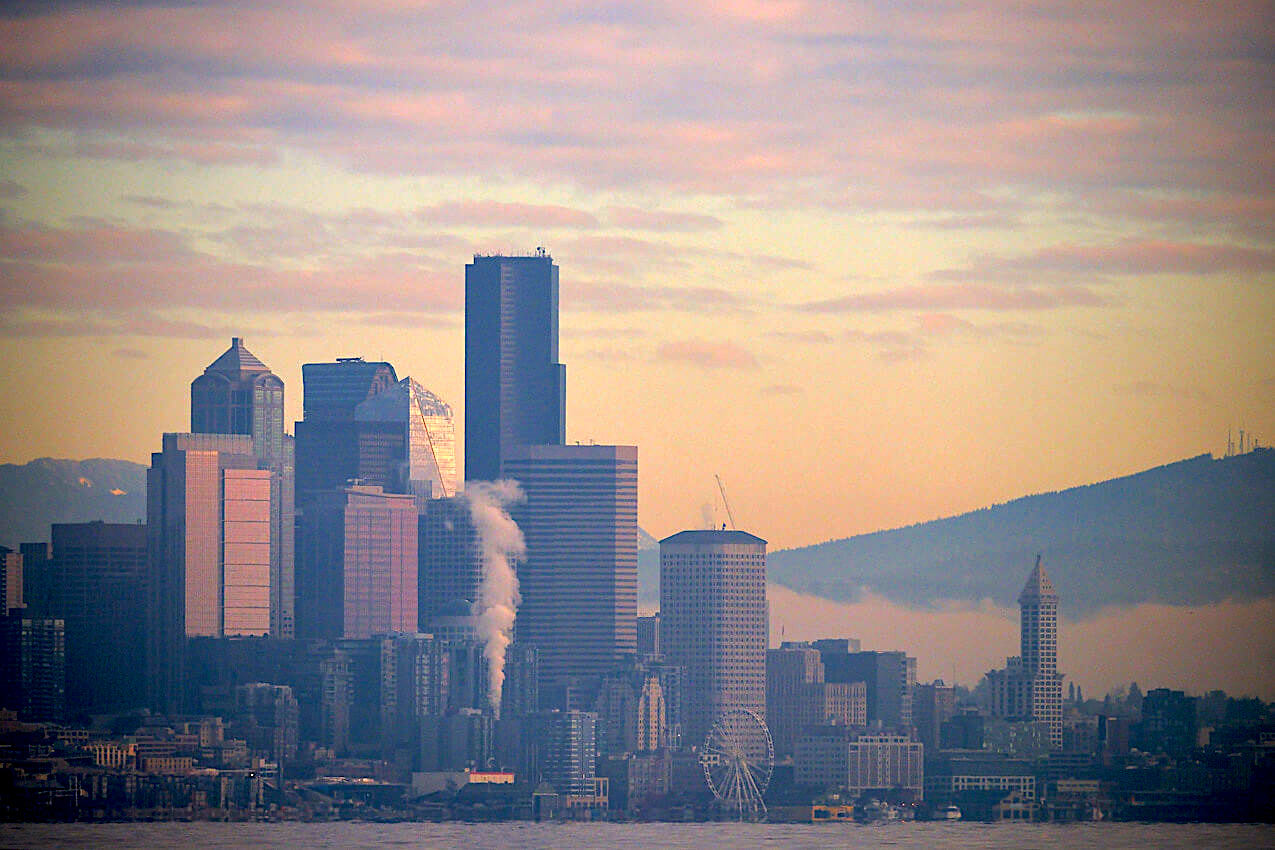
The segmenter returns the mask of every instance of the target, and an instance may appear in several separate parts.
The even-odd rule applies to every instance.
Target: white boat
[[[960,809],[956,805],[950,804],[936,811],[937,819],[942,820],[959,820],[963,817]]]

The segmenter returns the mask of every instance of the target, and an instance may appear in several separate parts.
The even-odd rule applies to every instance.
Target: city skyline
[[[1107,9],[1054,0],[976,4],[739,0],[716,3],[269,3],[15,4],[0,21],[0,405],[0,519],[18,552],[0,544],[0,820],[565,820],[975,821],[1272,820],[1275,783],[1275,447],[1275,97],[1275,6],[1250,0],[1223,9],[1145,0]]]

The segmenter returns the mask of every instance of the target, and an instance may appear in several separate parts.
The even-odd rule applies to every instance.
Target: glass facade
[[[154,454],[147,475],[147,596],[148,683],[152,708],[169,714],[181,708],[185,640],[196,637],[220,637],[229,634],[268,634],[270,629],[270,586],[273,471],[262,469],[251,436],[201,433],[163,435],[163,451]]]
[[[223,555],[222,559],[223,581],[222,634],[228,636],[262,636],[270,633],[271,477],[269,470],[226,469],[223,473],[224,495]]]
[[[232,339],[231,347],[211,364],[191,384],[191,432],[196,433],[249,435],[252,439],[253,453],[259,460],[261,468],[273,472],[269,497],[269,617],[268,632],[280,637],[293,637],[294,516],[295,464],[293,439],[284,432],[284,383],[236,337]],[[259,633],[236,614],[235,632]]]
[[[601,676],[611,672],[620,658],[636,655],[638,449],[632,446],[528,445],[511,450],[505,460],[505,474],[520,484],[527,499],[511,507],[510,514],[526,537],[526,558],[516,566],[522,600],[515,621],[515,640],[538,647],[541,683],[558,685],[573,677]]]
[[[456,459],[454,422],[451,408],[437,396],[410,377],[362,402],[354,409],[358,435],[359,477],[366,483],[378,484],[391,492],[412,493],[428,498],[443,498],[456,493]]]
[[[367,638],[397,632],[417,632],[417,512],[415,499],[411,495],[386,493],[378,486],[356,486],[315,495],[306,512],[299,555],[306,566],[305,581],[298,585],[298,636],[306,638]]]
[[[477,256],[466,267],[465,397],[466,401],[465,445],[466,453],[465,476],[467,480],[493,480],[501,478],[504,456],[519,445],[562,445],[565,441],[565,367],[558,362],[558,268],[546,253],[529,256]]]

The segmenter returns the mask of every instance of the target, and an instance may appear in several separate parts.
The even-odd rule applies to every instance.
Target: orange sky
[[[1275,441],[1275,156],[1275,106],[1266,58],[1275,48],[1270,4],[1129,3],[1086,11],[1072,3],[921,5],[752,1],[741,4],[251,4],[45,8],[0,18],[0,357],[0,460],[101,456],[146,460],[164,432],[188,428],[188,383],[238,335],[287,382],[289,418],[300,418],[300,363],[350,355],[388,359],[463,411],[463,267],[473,252],[549,249],[562,269],[562,353],[568,376],[568,438],[640,446],[640,523],[657,537],[699,523],[722,475],[738,522],[782,548],[957,513],[1021,495],[1091,482],[1222,447],[1230,425]]]

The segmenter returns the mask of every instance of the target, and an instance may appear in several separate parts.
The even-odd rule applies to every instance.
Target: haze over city
[[[463,265],[474,252],[550,250],[561,269],[561,361],[568,365],[567,440],[640,446],[639,524],[658,538],[721,516],[713,474],[723,476],[738,524],[766,537],[772,551],[961,513],[1024,495],[1095,482],[1225,447],[1229,430],[1275,439],[1275,222],[1271,5],[1142,3],[1087,9],[1072,5],[790,3],[480,4],[16,5],[0,22],[0,265],[3,429],[0,460],[106,456],[146,463],[162,432],[185,430],[190,412],[183,388],[237,335],[285,381],[287,424],[301,419],[301,364],[350,355],[390,361],[443,397],[464,421]],[[1275,695],[1270,599],[1233,601],[1106,611],[1060,637],[1065,669],[1095,692],[1139,677],[1154,658],[1165,684]],[[835,616],[849,634],[880,622],[881,642],[933,641],[920,673],[970,682],[1014,648],[1013,611],[969,598],[933,614],[874,597],[860,605],[778,595],[772,625]],[[944,616],[997,639],[952,652]],[[1203,643],[1216,663],[1191,670],[1176,662]],[[1138,647],[1113,660],[1110,645]]]

